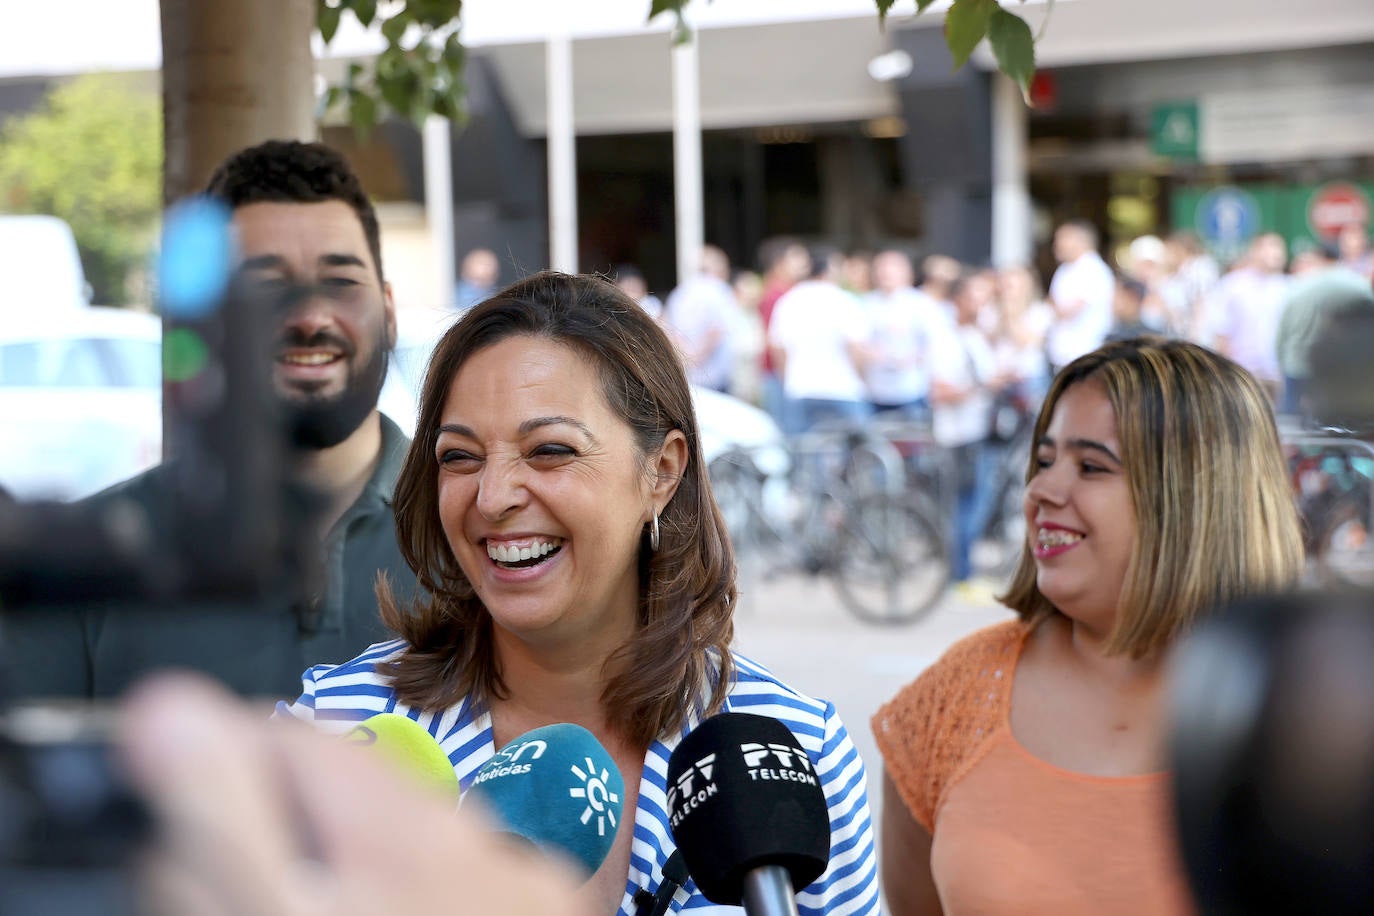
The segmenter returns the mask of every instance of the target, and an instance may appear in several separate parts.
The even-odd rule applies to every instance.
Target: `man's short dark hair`
[[[758,251],[759,267],[765,272],[771,271],[785,256],[790,248],[798,244],[796,239],[786,236],[775,236],[765,239],[760,245]]]
[[[824,277],[841,255],[840,249],[832,245],[820,243],[809,247],[808,252],[810,259],[810,267],[809,278],[814,279]]]
[[[207,184],[204,194],[234,209],[257,202],[311,203],[339,200],[351,207],[360,221],[380,282],[384,278],[376,213],[356,174],[344,155],[321,143],[277,140],[271,140],[236,152],[219,166]]]

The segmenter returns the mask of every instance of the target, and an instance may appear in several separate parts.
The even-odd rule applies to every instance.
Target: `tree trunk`
[[[314,78],[310,41],[315,22],[316,0],[161,0],[162,64],[164,134],[164,201],[169,203],[201,189],[218,164],[236,150],[271,138],[312,140],[316,137]]]

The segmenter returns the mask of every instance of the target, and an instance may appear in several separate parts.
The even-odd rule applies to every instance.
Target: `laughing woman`
[[[1071,363],[1055,377],[1037,420],[1024,500],[1029,542],[1004,601],[1021,619],[977,632],[960,643],[879,711],[872,722],[885,765],[882,831],[884,888],[893,916],[917,914],[1056,914],[1177,914],[1192,910],[1171,833],[1164,739],[1163,664],[1168,649],[1198,616],[1244,595],[1293,585],[1302,565],[1299,524],[1267,395],[1253,377],[1232,362],[1193,344],[1144,338],[1106,346]]]
[[[879,894],[863,766],[832,704],[802,696],[729,648],[736,591],[731,546],[709,490],[691,395],[681,363],[663,331],[637,304],[600,279],[544,272],[513,285],[465,314],[437,345],[423,385],[417,435],[398,479],[395,502],[399,542],[426,595],[413,607],[402,607],[380,588],[384,618],[402,639],[377,645],[350,663],[308,670],[302,697],[286,710],[299,717],[347,724],[384,711],[413,717],[441,743],[464,789],[496,750],[530,729],[567,721],[588,728],[613,755],[627,786],[624,817],[608,857],[582,890],[600,912],[634,916],[636,891],[655,891],[674,847],[665,810],[666,768],[672,749],[704,716],[730,709],[775,716],[791,729],[821,777],[831,820],[831,855],[826,873],[797,895],[803,914],[877,914]],[[673,905],[705,913],[714,911],[690,882]]]

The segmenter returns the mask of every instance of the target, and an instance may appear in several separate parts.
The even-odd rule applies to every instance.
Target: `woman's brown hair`
[[[1109,344],[1070,363],[1054,378],[1037,419],[1025,477],[1028,483],[1038,470],[1036,450],[1066,389],[1089,380],[1102,385],[1114,410],[1122,456],[1137,521],[1136,543],[1123,586],[1115,625],[1107,643],[1108,652],[1141,657],[1164,649],[1198,617],[1242,596],[1290,588],[1301,574],[1303,554],[1299,519],[1269,398],[1258,382],[1236,363],[1200,346],[1182,341],[1146,337]],[[1027,543],[1003,602],[1025,620],[1036,621],[1056,611],[1036,585],[1036,566]]]
[[[416,436],[404,461],[393,495],[399,546],[420,585],[412,607],[401,608],[384,580],[377,589],[384,621],[409,644],[389,670],[401,701],[426,709],[447,709],[469,696],[479,703],[508,695],[493,648],[492,621],[457,562],[445,536],[438,511],[438,470],[435,449],[441,415],[453,379],[468,359],[482,349],[512,337],[527,336],[554,341],[578,352],[599,371],[607,403],[632,429],[641,454],[647,458],[674,428],[685,435],[689,456],[676,492],[660,514],[661,541],[657,550],[649,549],[647,527],[640,546],[641,591],[636,634],[606,662],[613,674],[601,697],[613,728],[643,745],[681,726],[690,705],[709,686],[708,714],[721,708],[734,671],[728,646],[733,634],[732,612],[736,597],[734,559],[727,533],[710,491],[690,390],[678,353],[657,323],[613,285],[595,277],[545,271],[513,284],[466,313],[440,340],[431,358],[422,387]]]

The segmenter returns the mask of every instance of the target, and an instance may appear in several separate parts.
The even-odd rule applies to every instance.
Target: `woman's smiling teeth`
[[[537,564],[561,548],[562,539],[537,539],[532,541],[517,543],[499,543],[487,542],[487,552],[489,557],[499,565],[510,567],[515,566],[529,566]]]
[[[1037,534],[1038,545],[1044,548],[1063,546],[1082,540],[1083,534],[1062,529],[1054,529],[1040,528]]]

